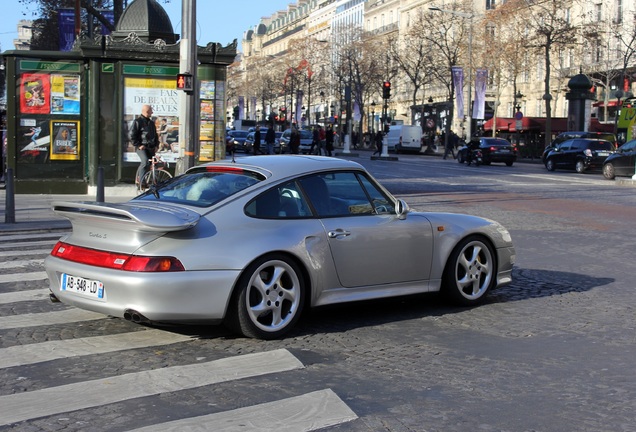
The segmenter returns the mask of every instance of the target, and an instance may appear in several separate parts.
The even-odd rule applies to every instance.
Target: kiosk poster
[[[80,80],[79,75],[67,75],[51,74],[51,114],[66,114],[75,115],[80,113],[80,101],[79,88]]]
[[[51,160],[79,160],[79,154],[80,150],[79,141],[79,121],[50,121],[51,138],[50,156]]]
[[[50,88],[49,75],[36,73],[24,73],[21,77],[19,100],[20,100],[20,109],[21,113],[34,114],[49,114],[50,110]]]
[[[176,90],[176,79],[142,78],[125,77],[124,82],[124,136],[123,161],[128,162],[139,162],[139,156],[135,153],[135,149],[129,139],[128,133],[134,119],[140,115],[143,105],[147,104],[153,107],[153,115],[152,119],[155,123],[156,129],[160,139],[159,152],[162,159],[166,162],[175,162],[179,155],[179,97],[180,91]]]

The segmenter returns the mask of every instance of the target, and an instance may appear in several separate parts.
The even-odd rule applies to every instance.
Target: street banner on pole
[[[484,119],[485,109],[485,101],[486,87],[488,76],[488,69],[476,69],[475,86],[475,94],[473,106],[473,113],[472,118],[477,119]]]
[[[464,119],[464,106],[463,83],[463,68],[455,65],[452,69],[453,84],[454,84],[456,100],[457,118]]]

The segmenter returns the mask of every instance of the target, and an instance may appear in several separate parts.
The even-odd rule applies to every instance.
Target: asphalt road
[[[293,334],[281,341],[260,341],[237,338],[220,327],[178,327],[154,329],[86,313],[46,300],[42,261],[58,234],[2,233],[0,243],[0,430],[100,431],[149,430],[182,430],[193,424],[202,430],[438,431],[632,431],[636,417],[636,372],[632,366],[635,353],[633,263],[636,190],[604,180],[601,175],[559,171],[550,174],[539,163],[467,167],[452,160],[400,154],[398,161],[373,161],[365,154],[358,158],[386,187],[417,210],[469,213],[501,221],[511,231],[518,255],[513,284],[492,293],[484,306],[466,309],[450,307],[433,294],[316,309],[307,314]]]

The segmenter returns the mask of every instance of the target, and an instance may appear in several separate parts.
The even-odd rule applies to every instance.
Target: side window
[[[570,150],[572,146],[572,141],[570,140],[566,141],[565,141],[560,145],[559,150],[562,151]]]
[[[318,217],[335,217],[369,215],[393,212],[393,204],[364,176],[351,172],[334,172],[336,173],[316,175],[303,178],[299,182],[311,205]]]
[[[249,216],[267,219],[285,219],[306,217],[311,215],[308,205],[298,188],[296,182],[291,182],[275,187],[274,187],[263,193],[249,203],[245,208],[245,213]]]

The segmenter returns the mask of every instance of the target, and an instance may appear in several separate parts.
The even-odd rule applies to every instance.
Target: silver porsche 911
[[[138,322],[171,323],[222,323],[245,336],[267,339],[279,338],[295,326],[304,308],[344,302],[438,291],[460,304],[473,305],[483,300],[489,290],[510,283],[515,254],[509,231],[494,221],[467,215],[410,211],[406,203],[393,197],[359,163],[328,157],[291,155],[246,157],[236,161],[221,161],[198,166],[125,203],[55,202],[52,208],[72,221],[72,232],[58,243],[45,261],[53,299],[85,309]]]

